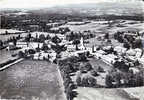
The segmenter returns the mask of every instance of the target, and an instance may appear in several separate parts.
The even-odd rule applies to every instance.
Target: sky
[[[62,5],[73,4],[89,3],[93,3],[106,2],[116,2],[129,1],[134,2],[139,0],[0,0],[0,9],[3,8],[30,8],[45,7],[49,7]]]

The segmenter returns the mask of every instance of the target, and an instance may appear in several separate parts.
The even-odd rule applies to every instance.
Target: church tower
[[[86,48],[84,45],[84,41],[83,37],[81,37],[80,42],[80,48],[81,50],[85,50]]]

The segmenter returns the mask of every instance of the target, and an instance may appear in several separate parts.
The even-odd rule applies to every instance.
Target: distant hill
[[[39,13],[54,13],[61,14],[76,15],[87,16],[104,15],[133,15],[142,14],[144,13],[143,4],[142,4],[138,2],[101,2],[103,3],[87,4],[75,4],[60,6],[58,6],[50,8],[43,8],[35,10],[31,10],[32,12]]]
[[[51,19],[63,19],[75,17],[75,18],[88,17],[96,19],[94,18],[103,18],[108,19],[106,18],[115,19],[125,19],[144,20],[144,7],[143,9],[144,3],[140,2],[102,2],[100,3],[95,3],[77,4],[66,5],[60,6],[50,7],[42,8],[44,7],[39,8],[29,9],[24,8],[22,9],[16,9],[0,10],[0,15],[2,12],[9,13],[14,13],[14,14],[22,12],[24,12],[21,14],[27,13],[31,14],[35,14],[39,16],[44,19],[50,18]]]

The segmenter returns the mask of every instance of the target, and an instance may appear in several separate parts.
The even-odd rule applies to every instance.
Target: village
[[[27,59],[39,61],[45,61],[53,63],[58,65],[63,81],[64,88],[66,95],[67,100],[71,100],[78,95],[77,90],[78,87],[108,88],[132,87],[143,86],[144,79],[143,74],[144,70],[143,66],[144,62],[143,47],[144,43],[143,30],[140,31],[135,29],[130,28],[126,30],[127,29],[116,30],[112,33],[108,32],[102,34],[98,32],[93,30],[89,30],[79,31],[75,29],[77,31],[72,31],[70,27],[84,27],[84,25],[91,24],[95,23],[102,27],[103,26],[109,26],[109,22],[105,21],[88,21],[86,22],[69,22],[66,24],[61,24],[51,23],[46,25],[52,26],[50,33],[49,32],[33,31],[38,29],[36,28],[31,28],[32,30],[28,32],[15,30],[5,29],[1,29],[1,36],[13,34],[17,34],[17,36],[10,37],[6,42],[1,41],[0,45],[2,50],[5,50],[10,53],[11,57],[7,62],[7,57],[1,64],[1,71],[8,67],[9,64],[14,63],[18,60],[22,60]],[[138,25],[135,21],[135,26]],[[33,25],[33,27],[39,27],[34,25]],[[120,25],[121,23],[117,24]]]
[[[78,100],[143,100],[144,86],[144,35],[143,10],[141,6],[142,2],[139,1],[135,2],[105,2],[100,2],[96,1],[94,4],[88,3],[80,4],[77,1],[70,5],[59,5],[61,2],[56,1],[51,4],[59,3],[55,7],[47,7],[49,2],[45,0],[44,3],[45,7],[36,7],[30,6],[30,8],[22,8],[23,5],[16,5],[21,7],[17,9],[15,3],[13,9],[9,8],[11,4],[9,4],[6,8],[0,9],[0,82],[0,99],[5,100]],[[22,2],[28,3],[32,1],[32,4],[36,1],[32,0],[28,2],[26,0]],[[42,2],[36,2],[39,4]]]

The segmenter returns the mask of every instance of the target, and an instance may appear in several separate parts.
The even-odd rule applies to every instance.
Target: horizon
[[[127,3],[141,3],[144,1],[140,0],[108,0],[110,1],[106,0],[80,0],[82,1],[74,0],[0,0],[0,9],[31,9],[46,8],[52,7],[63,6],[69,5],[82,4],[88,4],[86,3],[91,4],[100,3],[105,2],[107,3],[111,2],[109,3],[113,2],[120,3],[118,2]]]

